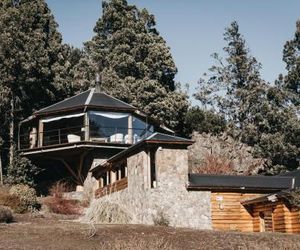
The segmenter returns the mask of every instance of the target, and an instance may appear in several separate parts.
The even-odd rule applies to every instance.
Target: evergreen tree
[[[175,90],[175,83],[174,78],[177,70],[169,49],[164,40],[159,34],[155,27],[155,20],[153,15],[149,14],[146,9],[139,10],[136,6],[128,5],[127,0],[112,0],[103,2],[103,15],[98,21],[94,30],[96,34],[91,41],[85,43],[85,51],[84,56],[76,67],[75,71],[76,89],[81,90],[87,89],[90,85],[94,85],[95,73],[101,73],[102,81],[102,86],[105,91],[122,100],[136,105],[150,115],[163,121],[167,121],[167,125],[179,128],[180,126],[177,118],[183,115],[169,115],[169,111],[173,113],[172,108],[178,106],[177,112],[185,112],[188,106],[186,95]]]
[[[283,81],[283,86],[288,92],[291,101],[297,106],[298,106],[298,112],[300,109],[300,21],[299,19],[296,23],[296,30],[294,38],[291,40],[286,42],[284,46],[283,55],[283,60],[286,64],[286,69],[288,70],[288,74],[284,77],[280,76],[279,80]]]
[[[0,92],[1,103],[0,106],[1,113],[4,123],[1,131],[6,144],[10,149],[10,163],[12,164],[14,153],[15,128],[17,123],[23,118],[31,114],[33,110],[47,105],[54,99],[57,86],[54,85],[54,80],[56,76],[62,54],[61,36],[57,31],[57,26],[51,13],[44,0],[24,0],[20,1],[2,0],[0,4]],[[5,136],[9,130],[9,138]]]
[[[259,157],[263,157],[269,160],[264,172],[274,174],[282,170],[289,170],[297,168],[298,164],[297,160],[300,154],[299,139],[299,131],[300,125],[299,120],[293,107],[289,106],[288,98],[279,85],[275,86],[271,86],[262,80],[259,72],[261,65],[250,55],[244,39],[239,32],[239,27],[235,21],[226,30],[224,38],[228,45],[224,48],[226,55],[225,61],[216,54],[213,55],[217,62],[216,66],[211,67],[208,79],[200,79],[200,91],[196,94],[196,98],[200,100],[204,105],[210,105],[224,114],[229,122],[228,127],[229,132],[238,140],[255,147],[255,154]]]

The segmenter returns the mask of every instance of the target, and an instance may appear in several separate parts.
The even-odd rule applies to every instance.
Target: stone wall
[[[97,211],[97,203],[108,202],[115,204],[122,208],[131,218],[131,223],[153,224],[162,219],[168,221],[170,226],[179,227],[188,227],[202,229],[211,229],[210,192],[191,192],[187,191],[186,187],[188,179],[188,151],[184,149],[177,149],[159,148],[156,152],[156,166],[157,186],[154,188],[150,188],[149,181],[148,167],[150,166],[150,161],[147,152],[143,151],[130,157],[127,159],[128,173],[128,188],[93,201],[93,202],[87,214],[93,214],[93,210]]]

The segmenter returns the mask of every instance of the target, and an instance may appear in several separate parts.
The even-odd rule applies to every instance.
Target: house
[[[124,150],[155,132],[173,133],[173,131],[161,125],[138,110],[134,107],[94,88],[92,88],[82,93],[35,112],[33,115],[23,121],[19,124],[18,149],[21,154],[27,157],[35,164],[43,169],[38,181],[41,186],[48,187],[54,182],[61,179],[68,180],[75,185],[83,185],[92,166]]]
[[[296,171],[286,175],[276,176],[222,176],[202,175],[189,173],[188,147],[194,143],[192,140],[176,136],[173,131],[161,125],[148,117],[134,107],[95,89],[91,89],[82,93],[36,112],[19,124],[19,152],[44,169],[39,178],[39,185],[46,187],[55,181],[63,179],[71,180],[78,189],[90,193],[95,197],[89,210],[93,213],[93,204],[107,202],[127,213],[132,223],[152,224],[162,217],[170,226],[220,230],[233,230],[251,232],[260,232],[269,231],[295,233],[300,233],[300,216],[299,209],[291,205],[284,192],[300,187],[300,172]]]

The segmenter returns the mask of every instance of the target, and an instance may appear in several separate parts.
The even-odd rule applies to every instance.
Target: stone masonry
[[[155,224],[154,221],[162,217],[168,221],[170,226],[179,227],[186,227],[202,229],[211,229],[211,219],[210,196],[210,192],[199,192],[187,191],[186,187],[188,180],[188,150],[184,149],[172,149],[159,147],[156,153],[156,188],[151,188],[149,184],[149,177],[150,157],[146,151],[142,151],[132,156],[127,159],[128,175],[128,188],[93,201],[90,210],[97,206],[97,202],[106,201],[117,205],[125,211],[131,218],[130,223]]]

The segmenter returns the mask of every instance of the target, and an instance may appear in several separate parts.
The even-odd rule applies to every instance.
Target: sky
[[[262,63],[262,77],[272,83],[280,73],[285,73],[285,66],[282,60],[282,51],[285,42],[294,37],[296,20],[300,18],[300,0],[184,0],[128,0],[128,4],[133,4],[141,8],[145,8],[156,17],[157,29],[165,40],[170,48],[178,70],[176,80],[184,84],[188,83],[190,87],[189,95],[196,92],[197,81],[214,63],[210,55],[215,52],[222,53],[222,49],[226,44],[223,39],[224,30],[234,20],[239,23],[240,31],[245,38],[252,55],[256,57],[258,61]],[[93,29],[97,21],[102,14],[101,0],[46,0],[59,26],[59,30],[62,34],[64,42],[79,48],[83,48],[83,42],[90,40],[94,34]]]

